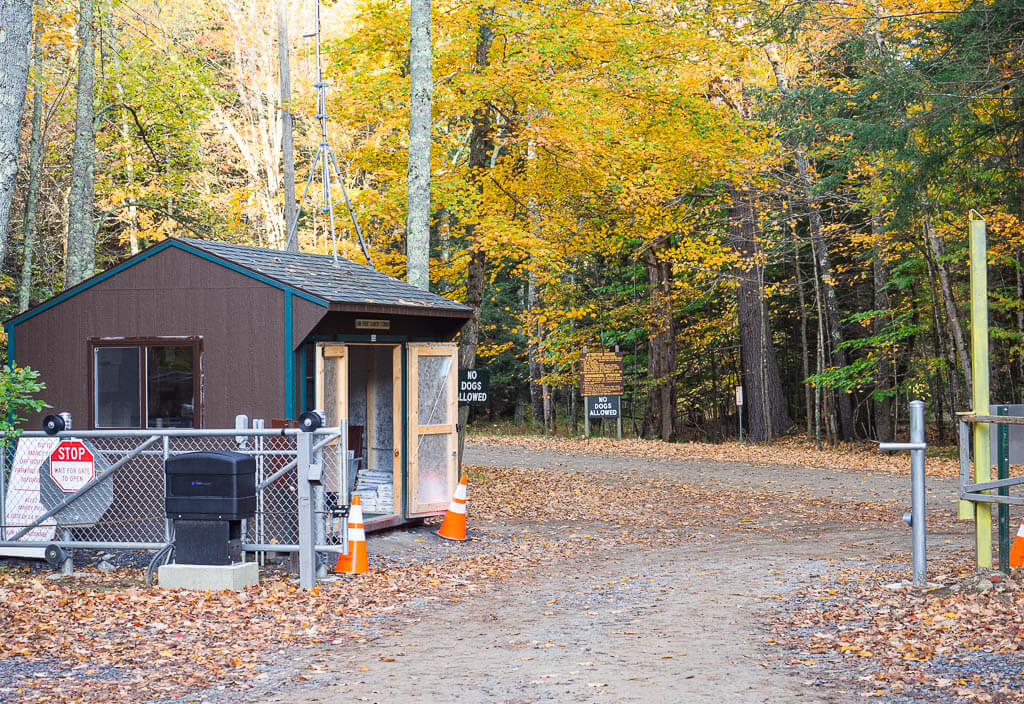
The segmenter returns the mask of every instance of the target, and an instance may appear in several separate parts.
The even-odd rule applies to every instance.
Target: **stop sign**
[[[50,475],[54,482],[62,491],[72,493],[79,490],[95,477],[95,465],[93,453],[79,441],[62,441],[50,455]]]

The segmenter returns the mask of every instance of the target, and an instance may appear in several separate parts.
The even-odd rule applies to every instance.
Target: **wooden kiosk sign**
[[[619,396],[624,392],[623,371],[623,362],[621,353],[615,352],[586,352],[581,353],[581,396]]]
[[[581,375],[581,394],[584,398],[585,408],[585,433],[589,436],[591,418],[617,418],[617,436],[621,439],[621,416],[619,408],[620,396],[624,393],[623,364],[622,354],[618,351],[607,351],[589,352],[585,350],[580,357]]]

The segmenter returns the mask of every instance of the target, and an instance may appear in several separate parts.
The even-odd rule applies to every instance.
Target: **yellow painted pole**
[[[988,312],[987,289],[987,257],[986,224],[980,213],[972,209],[969,214],[970,222],[971,336],[971,354],[973,387],[972,392],[974,414],[985,415],[990,414]],[[989,503],[975,502],[976,541],[976,560],[978,569],[992,569],[992,534],[991,507]],[[974,423],[974,482],[979,483],[991,481],[990,430],[988,423]]]

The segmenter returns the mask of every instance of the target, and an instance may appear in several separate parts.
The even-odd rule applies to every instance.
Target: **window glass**
[[[140,427],[140,356],[138,347],[98,347],[94,349],[95,417],[95,424],[97,428]]]
[[[193,346],[148,346],[147,351],[147,427],[193,427],[194,413]]]
[[[418,357],[418,425],[437,425],[453,422],[448,418],[449,404],[448,393],[449,389],[448,378],[452,368],[452,362],[449,357],[429,356],[423,355]]]

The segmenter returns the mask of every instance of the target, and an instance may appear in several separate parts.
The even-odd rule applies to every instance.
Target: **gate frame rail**
[[[272,552],[299,553],[299,576],[301,589],[311,589],[317,578],[327,572],[318,553],[348,554],[348,521],[343,519],[339,544],[328,544],[326,537],[327,512],[322,482],[324,448],[340,440],[339,483],[343,514],[350,504],[347,422],[341,419],[340,425],[309,430],[298,428],[271,429],[238,427],[227,429],[154,428],[148,429],[64,430],[53,434],[42,431],[24,431],[13,438],[57,438],[62,439],[117,438],[140,439],[140,444],[127,452],[109,468],[66,498],[59,506],[48,510],[8,538],[7,533],[6,500],[8,480],[6,467],[0,468],[0,547],[43,548],[53,545],[70,549],[131,550],[161,550],[174,540],[169,522],[162,542],[128,541],[77,541],[69,539],[69,531],[48,541],[26,541],[20,539],[34,528],[60,513],[105,481],[110,481],[131,460],[154,451],[149,448],[163,439],[163,449],[155,452],[167,457],[169,438],[231,438],[296,437],[296,450],[278,454],[295,454],[294,458],[257,484],[256,495],[294,469],[297,477],[299,540],[297,544],[273,544],[241,543],[243,552]],[[0,447],[5,447],[10,437],[0,432]],[[240,445],[239,450],[255,456],[259,452]]]

